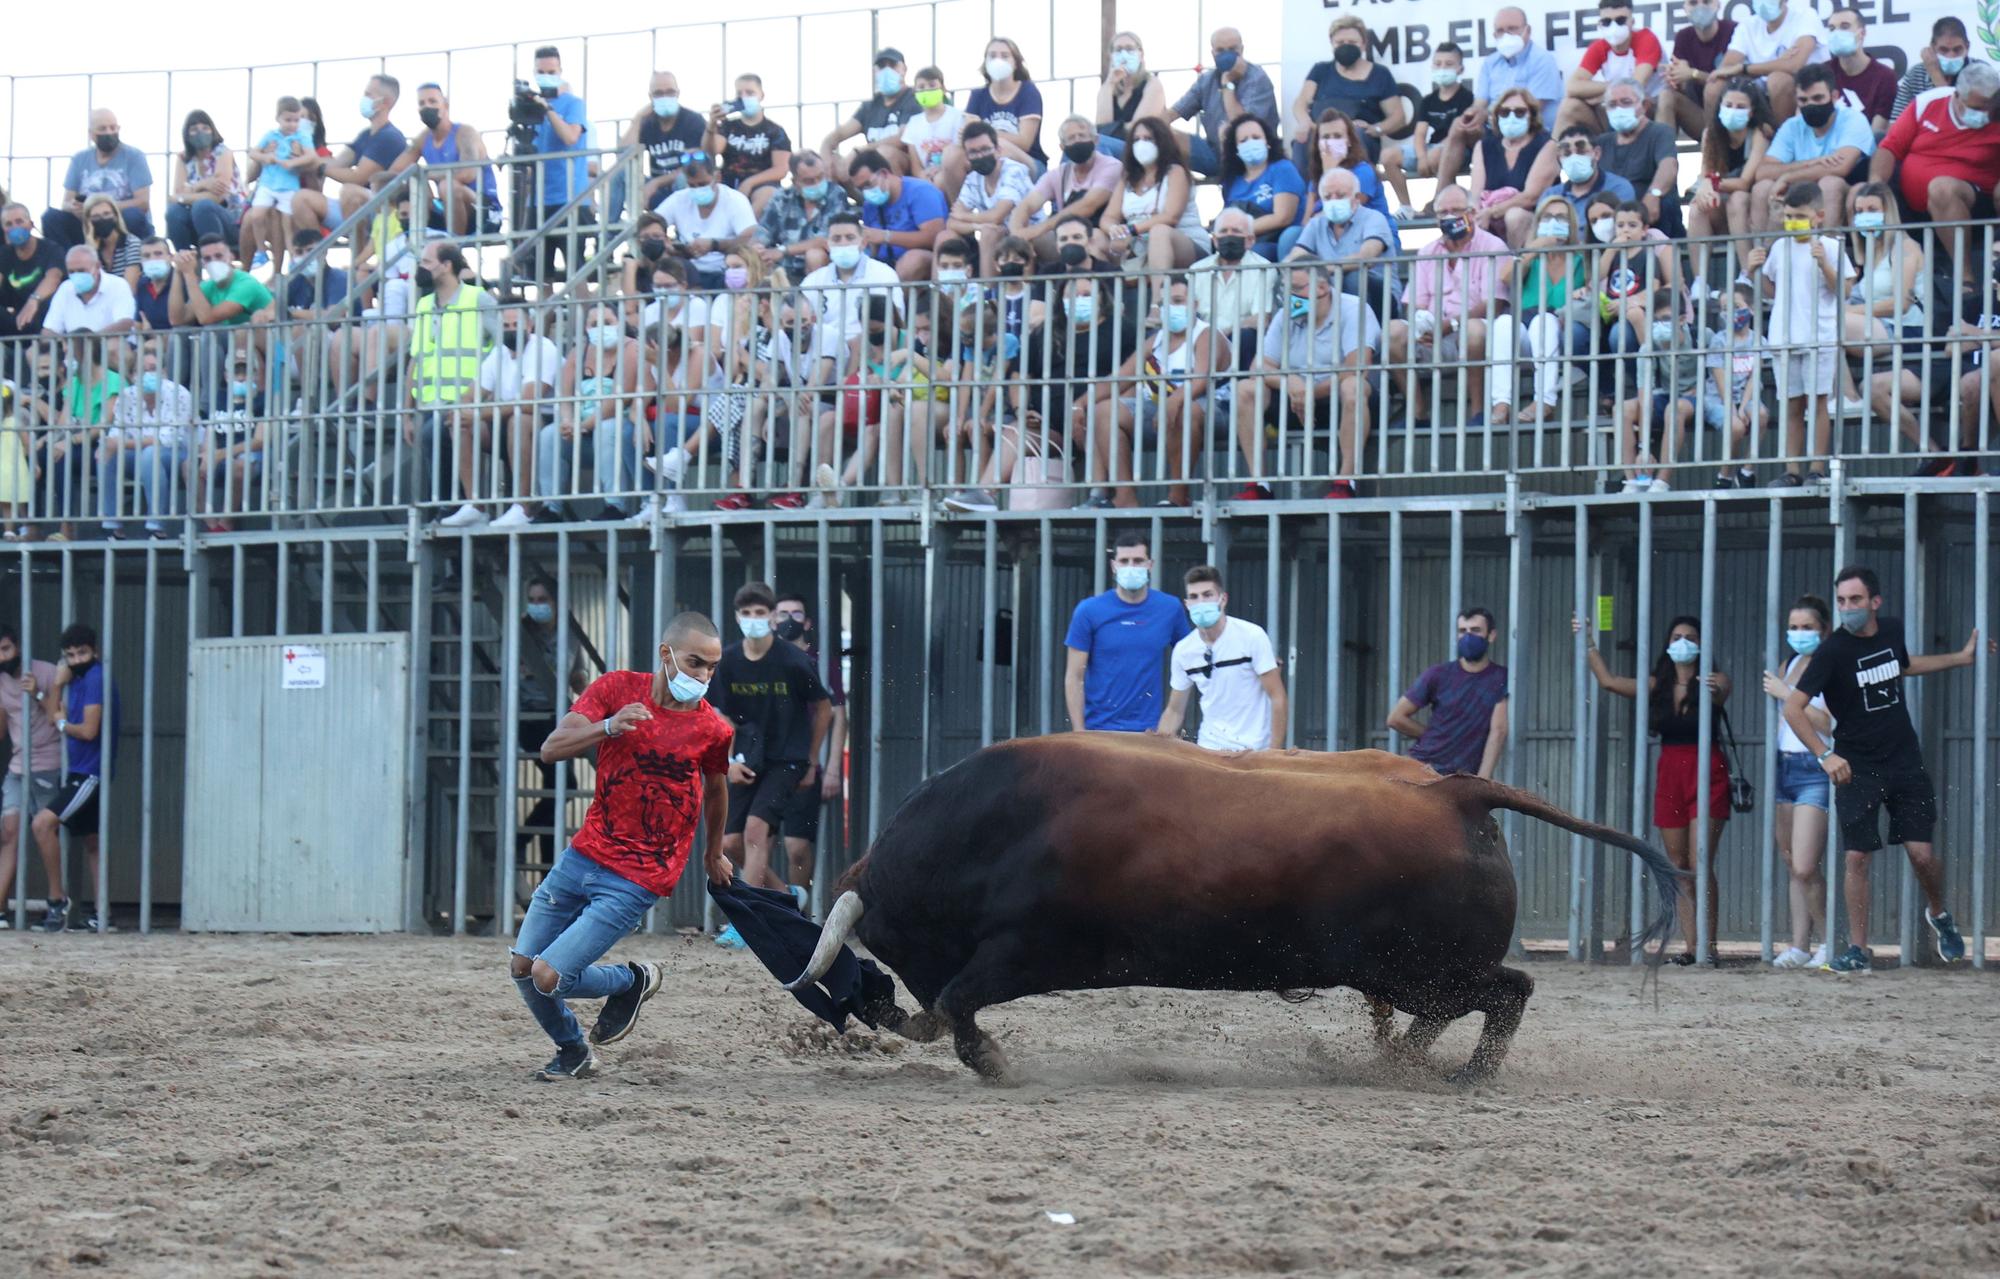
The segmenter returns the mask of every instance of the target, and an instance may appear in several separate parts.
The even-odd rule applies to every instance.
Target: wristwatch
[[[55,725],[59,734],[66,735],[67,726],[67,722],[66,718],[57,718]]]
[[[1650,198],[1658,199],[1664,197],[1664,191],[1657,187],[1649,188],[1647,193]]]

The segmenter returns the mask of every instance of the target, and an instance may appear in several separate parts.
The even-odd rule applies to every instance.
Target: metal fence
[[[181,872],[180,813],[225,797],[183,794],[184,670],[193,638],[406,631],[417,659],[409,693],[418,737],[409,830],[425,883],[416,927],[508,931],[548,853],[580,823],[591,773],[545,775],[518,747],[523,591],[537,573],[556,582],[562,670],[580,648],[586,673],[648,662],[665,617],[686,606],[726,619],[734,586],[758,578],[805,594],[827,644],[820,660],[849,669],[852,730],[846,797],[828,811],[816,888],[856,857],[915,783],[991,740],[1064,729],[1062,639],[1073,604],[1107,585],[1107,549],[1126,519],[1107,511],[1050,511],[930,521],[885,509],[749,513],[651,530],[576,526],[422,534],[379,526],[234,533],[167,546],[21,546],[5,558],[1,587],[29,658],[50,656],[58,626],[80,618],[99,625],[107,669],[126,694],[119,766],[107,783],[104,899],[145,928],[178,900]],[[1233,611],[1273,633],[1292,695],[1287,743],[1310,749],[1403,746],[1383,726],[1389,707],[1424,667],[1449,655],[1455,611],[1478,602],[1500,614],[1512,709],[1501,777],[1650,839],[1651,749],[1643,705],[1614,702],[1591,683],[1568,619],[1611,611],[1600,646],[1616,669],[1634,672],[1657,652],[1665,617],[1691,611],[1703,621],[1702,671],[1733,675],[1735,726],[1758,805],[1698,852],[1717,866],[1721,940],[1770,944],[1783,925],[1785,880],[1771,845],[1775,704],[1759,694],[1757,672],[1776,668],[1785,607],[1799,591],[1829,591],[1834,565],[1859,558],[1882,573],[1888,612],[1905,616],[1913,649],[1950,652],[1993,624],[1992,480],[1859,479],[1836,460],[1826,490],[1599,495],[1534,493],[1515,479],[1494,494],[1417,500],[1377,498],[1234,517],[1159,509],[1131,517],[1151,536],[1163,588],[1194,562],[1224,567]],[[1997,711],[1991,659],[1982,650],[1972,668],[1910,682],[1926,757],[1938,780],[1950,900],[1981,954],[1998,920],[1991,874]],[[1532,822],[1508,827],[1522,885],[1521,936],[1563,944],[1573,957],[1606,956],[1641,902],[1623,859]],[[1875,935],[1916,954],[1916,898],[1899,857],[1876,857]],[[706,906],[698,871],[656,914],[656,927],[700,923]],[[18,926],[43,882],[30,854],[25,889],[9,905]],[[532,810],[546,799],[547,839],[529,845]]]
[[[286,281],[290,318],[114,333],[76,331],[0,342],[16,394],[5,427],[15,531],[30,538],[144,516],[161,533],[223,528],[248,515],[286,527],[334,520],[432,521],[625,519],[651,528],[754,506],[868,506],[945,515],[1162,505],[1223,512],[1350,495],[1434,496],[1492,487],[1509,474],[1555,492],[1824,484],[1834,460],[1867,477],[1925,470],[1973,473],[1996,451],[1993,271],[1993,224],[1850,237],[1864,279],[1887,266],[1899,281],[1888,297],[1864,287],[1822,321],[1840,336],[1788,329],[1791,291],[1808,287],[1785,266],[1762,286],[1682,287],[1677,247],[1665,241],[1180,271],[1112,270],[915,282],[870,257],[845,275],[826,265],[794,275],[752,247],[679,256],[657,227],[604,229],[587,220],[590,197],[639,161],[628,151],[535,231],[465,239],[468,275],[419,298],[418,272],[445,271],[432,240],[380,221],[382,251],[343,279],[315,249]],[[356,219],[376,220],[441,176],[418,168],[371,198]],[[1724,280],[1738,276],[1738,240],[1695,241]],[[1561,306],[1540,290],[1552,277],[1578,281]],[[1916,254],[1943,270],[1901,271]],[[1635,280],[1630,256],[1658,264]],[[192,297],[191,273],[168,287]],[[1962,230],[1970,252],[1945,251]]]

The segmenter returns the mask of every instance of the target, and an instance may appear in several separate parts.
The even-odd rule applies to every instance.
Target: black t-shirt
[[[754,122],[739,118],[725,121],[721,130],[723,145],[723,179],[728,186],[737,187],[745,180],[769,168],[772,152],[792,150],[792,143],[786,131],[765,116]]]
[[[46,238],[38,239],[28,257],[24,259],[10,244],[0,249],[0,302],[0,308],[10,312],[18,310],[36,290],[50,270],[62,272],[65,262],[64,254]]]
[[[1436,89],[1424,95],[1418,107],[1418,119],[1430,125],[1426,141],[1429,146],[1440,146],[1452,125],[1471,105],[1474,99],[1473,92],[1462,83],[1454,87],[1454,96],[1444,99]]]
[[[886,102],[878,95],[868,99],[857,108],[852,118],[861,126],[863,139],[871,145],[879,142],[899,139],[906,124],[923,110],[917,103],[913,90],[906,86],[896,97]]]
[[[732,721],[737,729],[735,750],[754,769],[785,763],[807,764],[811,759],[813,703],[829,699],[816,668],[805,654],[789,643],[774,641],[762,660],[749,659],[741,642],[726,649],[713,677],[708,698],[714,708]]]
[[[691,151],[702,151],[706,128],[702,114],[684,108],[676,113],[670,122],[650,112],[640,123],[639,144],[647,150],[650,176],[657,177],[678,169],[681,155]]]
[[[1835,723],[1834,735],[1837,754],[1855,763],[1920,765],[1921,747],[1902,695],[1902,681],[1910,659],[1901,620],[1878,614],[1875,634],[1863,638],[1841,628],[1827,637],[1815,653],[1796,686],[1809,697],[1822,694]]]

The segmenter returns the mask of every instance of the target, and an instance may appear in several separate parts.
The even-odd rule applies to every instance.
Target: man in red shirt
[[[1896,119],[1870,162],[1870,180],[1889,181],[1893,174],[1908,208],[1938,224],[1991,219],[1995,216],[1994,189],[2000,178],[2000,126],[1993,121],[1994,99],[2000,95],[2000,71],[1986,63],[1968,63],[1953,87],[1933,89],[1917,97]],[[1970,270],[1971,260],[1965,256],[1964,226],[1950,230],[1953,260]],[[1976,271],[1964,278],[1976,283]]]
[[[543,1080],[582,1078],[596,1071],[595,1045],[614,1043],[631,1032],[641,1007],[661,987],[665,967],[657,963],[602,964],[595,962],[638,925],[658,899],[668,895],[681,875],[699,814],[706,836],[704,865],[711,884],[727,885],[734,870],[721,848],[728,807],[726,779],[733,728],[703,698],[722,651],[718,631],[706,616],[688,611],[669,623],[654,671],[611,671],[588,686],[540,748],[544,764],[597,752],[597,790],[582,827],[535,892],[511,953],[511,974],[529,1009],[556,1045],[556,1056],[536,1074]],[[565,1001],[570,998],[606,1000],[587,1039]]]
[[[1565,85],[1565,95],[1551,132],[1557,135],[1569,125],[1582,124],[1596,133],[1605,131],[1608,123],[1603,101],[1609,83],[1628,77],[1635,82],[1648,100],[1657,99],[1665,80],[1660,74],[1664,58],[1661,44],[1651,31],[1634,23],[1632,0],[1600,0],[1598,7],[1598,37],[1587,48],[1577,68],[1572,71]]]

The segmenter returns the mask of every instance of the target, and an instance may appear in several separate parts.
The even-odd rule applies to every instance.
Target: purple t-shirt
[[[1429,706],[1432,711],[1425,733],[1410,748],[1411,757],[1444,773],[1476,773],[1481,763],[1494,709],[1507,699],[1507,668],[1495,662],[1476,672],[1466,672],[1456,659],[1428,668],[1404,694],[1419,710]]]

